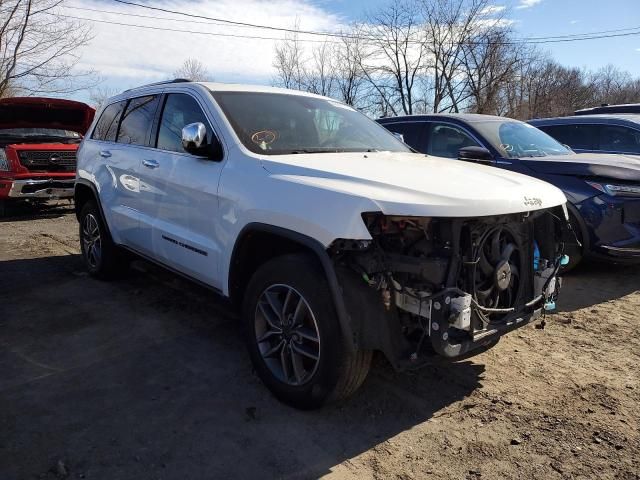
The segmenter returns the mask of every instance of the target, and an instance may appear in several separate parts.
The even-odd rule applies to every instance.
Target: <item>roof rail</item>
[[[633,104],[619,104],[615,105],[603,104],[601,106],[581,109],[574,112],[574,115],[602,114],[625,113],[640,113],[640,103]]]
[[[192,82],[192,80],[183,78],[176,78],[176,79],[161,81],[147,84],[135,87],[125,90],[125,92],[127,92],[138,89],[152,86],[168,84],[179,83],[185,83]]]

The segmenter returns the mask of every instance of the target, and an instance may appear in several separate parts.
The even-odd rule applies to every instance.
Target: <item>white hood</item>
[[[497,215],[537,210],[565,204],[566,199],[561,190],[543,181],[494,167],[411,153],[373,152],[369,153],[336,153],[302,154],[260,157],[265,169],[279,179],[335,191],[367,199],[375,203],[384,214],[391,215],[445,217],[468,217]]]

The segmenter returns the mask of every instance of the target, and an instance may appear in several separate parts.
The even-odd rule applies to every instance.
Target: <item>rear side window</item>
[[[126,104],[126,101],[122,101],[110,105],[105,108],[93,131],[92,136],[93,139],[105,141],[115,141],[118,129],[118,126],[122,112]]]
[[[578,124],[571,125],[562,125],[540,126],[538,128],[551,136],[559,142],[574,149],[583,150],[593,150],[597,149],[598,134],[596,125]]]
[[[211,141],[213,133],[212,129],[197,101],[191,96],[184,94],[168,94],[163,110],[158,131],[157,148],[159,149],[183,153],[182,140],[182,128],[189,124],[199,122],[205,125],[207,132],[207,142]]]
[[[159,96],[155,95],[134,98],[130,100],[120,122],[120,126],[117,139],[118,143],[122,143],[134,145],[147,145],[149,136],[159,100]]]
[[[423,122],[408,122],[406,123],[395,123],[383,124],[389,131],[403,135],[404,142],[419,152],[425,152],[425,147],[423,139],[423,134],[426,124]]]
[[[631,153],[640,153],[640,132],[634,130],[626,127],[610,125],[600,125],[600,149],[605,151]]]

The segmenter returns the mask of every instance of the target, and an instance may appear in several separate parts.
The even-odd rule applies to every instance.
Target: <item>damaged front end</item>
[[[437,218],[386,216],[380,213],[363,213],[363,219],[371,235],[372,240],[336,240],[330,248],[351,322],[355,345],[359,348],[382,350],[395,368],[400,369],[421,365],[431,351],[449,358],[460,358],[479,348],[492,345],[505,333],[526,324],[541,314],[545,308],[552,309],[560,287],[557,272],[568,259],[563,253],[562,238],[566,238],[567,216],[564,206],[544,210],[488,217],[464,218]]]

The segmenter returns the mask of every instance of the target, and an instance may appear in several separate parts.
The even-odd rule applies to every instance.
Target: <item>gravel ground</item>
[[[506,336],[494,349],[460,363],[437,362],[417,372],[397,374],[379,357],[363,387],[350,401],[314,412],[297,412],[275,401],[252,372],[233,312],[210,292],[139,260],[124,279],[111,284],[88,278],[78,255],[77,224],[70,208],[25,212],[0,224],[0,479],[66,478],[113,479],[291,478],[426,479],[640,479],[640,268],[586,265],[567,277],[558,313]]]

